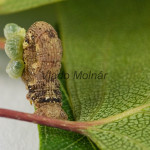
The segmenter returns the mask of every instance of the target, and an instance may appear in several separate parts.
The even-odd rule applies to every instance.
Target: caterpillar
[[[41,21],[37,22],[35,22],[28,30],[25,36],[25,38],[23,44],[23,58],[25,65],[24,72],[23,70],[22,78],[28,90],[27,99],[28,99],[32,102],[33,102],[36,108],[35,114],[44,116],[52,118],[63,119],[67,119],[67,115],[66,114],[62,108],[60,86],[59,82],[57,78],[58,75],[60,71],[61,66],[62,50],[61,42],[56,32],[53,27],[49,24],[45,22]]]
[[[20,76],[24,82],[28,91],[27,98],[31,103],[33,103],[36,109],[35,114],[52,118],[61,119],[67,119],[68,117],[64,110],[62,108],[62,104],[61,99],[62,99],[59,80],[57,78],[61,68],[62,48],[61,41],[58,37],[57,33],[53,27],[49,24],[43,21],[38,21],[31,26],[26,33],[24,29],[20,27],[15,24],[9,24],[5,26],[4,33],[7,40],[5,47],[6,53],[11,60],[7,67],[6,71],[10,77],[16,78]],[[23,42],[23,47],[19,44]],[[23,36],[23,41],[21,41]]]
[[[28,99],[32,102],[33,102],[36,108],[35,114],[44,116],[52,118],[63,119],[67,119],[67,115],[66,114],[62,108],[60,86],[60,84],[57,78],[58,75],[60,71],[61,66],[62,50],[61,42],[59,38],[58,37],[57,33],[51,25],[47,23],[42,21],[38,21],[33,24],[28,30],[25,36],[25,38],[23,44],[23,58],[25,65],[24,72],[23,70],[22,78],[28,90],[27,99]]]

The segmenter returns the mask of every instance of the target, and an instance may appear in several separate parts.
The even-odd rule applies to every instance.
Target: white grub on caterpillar
[[[56,32],[53,27],[49,24],[45,22],[41,21],[37,22],[35,22],[28,30],[25,37],[23,45],[23,58],[25,63],[25,67],[24,71],[22,75],[22,78],[28,90],[27,99],[34,103],[34,104],[36,108],[35,114],[52,118],[61,119],[66,119],[68,118],[66,114],[62,108],[61,98],[60,85],[58,80],[55,76],[55,79],[52,75],[51,78],[47,79],[49,73],[58,75],[60,71],[61,66],[62,50],[61,42]]]

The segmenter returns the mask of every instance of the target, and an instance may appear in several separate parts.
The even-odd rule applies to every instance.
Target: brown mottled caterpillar
[[[25,36],[24,42],[23,45],[23,59],[25,64],[25,68],[22,75],[22,78],[28,90],[27,98],[31,103],[33,102],[36,108],[37,108],[35,113],[39,115],[46,116],[52,118],[63,119],[67,119],[67,115],[61,107],[62,106],[61,99],[60,85],[58,80],[57,77],[60,71],[61,66],[62,50],[61,42],[56,32],[53,27],[49,24],[45,22],[41,21],[37,22],[35,22],[28,30]]]

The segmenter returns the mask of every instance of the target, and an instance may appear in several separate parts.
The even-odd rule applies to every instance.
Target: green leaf
[[[78,0],[74,1],[70,0],[63,3],[56,4],[58,13],[59,21],[58,25],[62,39],[64,52],[63,59],[65,71],[70,74],[70,78],[66,82],[67,91],[62,88],[63,96],[63,106],[68,115],[70,120],[74,120],[72,115],[71,108],[76,121],[92,121],[93,125],[82,131],[85,136],[70,132],[42,126],[39,127],[40,135],[40,150],[61,149],[86,149],[90,150],[98,148],[88,139],[91,139],[101,150],[132,150],[136,149],[141,150],[148,150],[150,146],[150,121],[149,116],[150,112],[149,108],[150,104],[149,100],[150,82],[149,55],[150,41],[150,31],[149,22],[150,10],[150,2],[146,0],[141,1],[137,0],[127,1],[111,0],[103,0],[99,1],[95,0]],[[55,13],[51,11],[52,6],[45,6],[47,7],[40,8],[23,13],[10,16],[11,20],[20,25],[18,22],[24,24],[28,27],[35,21],[39,19],[51,22],[51,18],[54,18],[54,25],[56,22]],[[90,69],[94,73],[104,72],[103,74],[108,73],[105,79],[73,79],[74,72],[77,71],[90,72]],[[2,23],[8,18],[2,15]],[[67,104],[69,100],[70,106]],[[20,18],[17,21],[16,17]],[[50,15],[48,16],[48,11]],[[24,19],[25,17],[29,19]]]
[[[25,10],[41,6],[48,4],[55,3],[60,1],[62,0],[0,0],[0,14],[5,14],[12,13]]]
[[[97,146],[101,148],[101,149],[114,150],[118,149],[123,150],[149,150],[150,144],[150,125],[149,127],[150,121],[150,104],[146,104],[139,107],[140,108],[131,109],[127,116],[126,117],[125,113],[120,114],[119,118],[115,121],[116,120],[115,115],[114,120],[110,120],[114,117],[110,117],[104,125],[100,125],[93,127],[90,128],[84,133],[88,136],[97,144]],[[101,119],[101,124],[103,124],[102,121]],[[145,108],[142,107],[144,106]],[[134,110],[136,109],[137,111]]]
[[[87,121],[100,120],[93,123],[93,127],[90,127],[82,132],[92,140],[93,140],[98,147],[105,150],[137,150],[148,150],[150,146],[150,116],[150,74],[149,63],[150,57],[149,53],[150,43],[150,29],[149,24],[150,6],[150,2],[145,0],[141,2],[136,0],[128,1],[111,0],[93,1],[82,0],[78,1],[68,1],[58,6],[60,21],[60,27],[63,39],[64,53],[64,64],[66,72],[70,73],[70,79],[67,80],[67,88],[70,96],[71,104],[76,120]],[[103,70],[103,74],[108,73],[105,79],[73,79],[73,75],[75,71],[89,73],[90,69],[94,73],[98,73]]]

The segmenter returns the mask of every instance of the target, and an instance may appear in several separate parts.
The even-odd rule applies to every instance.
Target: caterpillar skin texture
[[[22,77],[28,91],[29,91],[27,95],[27,99],[34,103],[35,107],[37,108],[35,113],[39,115],[40,115],[52,118],[63,119],[67,119],[67,115],[61,107],[62,106],[61,99],[60,85],[57,76],[59,74],[61,66],[62,50],[61,42],[56,32],[53,27],[49,24],[45,22],[41,21],[37,22],[35,22],[28,30],[25,37],[23,45],[23,57],[25,64],[25,68]]]

